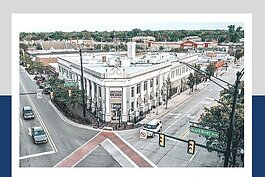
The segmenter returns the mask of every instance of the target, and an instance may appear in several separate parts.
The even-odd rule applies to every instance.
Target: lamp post
[[[128,120],[130,123],[130,109],[128,109]]]
[[[81,70],[81,83],[82,95],[83,109],[83,116],[85,119],[86,115],[85,104],[85,100],[84,85],[83,70],[82,55],[82,51],[80,46],[79,54],[80,52],[80,56]]]
[[[119,129],[120,127],[121,119],[120,121],[121,117],[121,111],[119,107],[118,111],[119,123]]]

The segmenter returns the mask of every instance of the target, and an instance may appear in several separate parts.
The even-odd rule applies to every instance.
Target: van
[[[35,118],[32,108],[29,106],[24,106],[22,112],[23,118],[26,119],[34,119]]]
[[[144,124],[143,127],[144,130],[147,130],[147,135],[147,137],[154,137],[155,135],[155,133],[152,133],[154,132],[158,132],[156,133],[162,132],[162,124],[161,120],[155,119],[154,119],[149,122]],[[150,132],[151,130],[152,132],[151,132]],[[150,130],[150,131],[149,131],[148,130]]]

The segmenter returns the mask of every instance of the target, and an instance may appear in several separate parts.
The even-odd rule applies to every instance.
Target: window
[[[140,84],[137,84],[137,94],[140,93]]]
[[[134,97],[134,87],[131,87],[131,97]]]
[[[144,91],[147,90],[147,81],[144,81]]]
[[[158,77],[156,77],[156,85],[158,85]]]
[[[153,81],[155,80],[152,79],[154,78],[150,79],[150,86],[152,89],[153,85]]]
[[[132,101],[131,104],[131,111],[134,111],[134,101]]]

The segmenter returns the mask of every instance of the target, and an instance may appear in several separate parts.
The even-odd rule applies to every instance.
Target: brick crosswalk
[[[53,167],[73,167],[79,163],[81,161],[95,149],[106,139],[109,139],[113,143],[132,161],[139,167],[154,167],[154,164],[146,159],[143,155],[136,151],[131,147],[122,139],[113,132],[111,131],[102,131],[90,140],[83,145],[77,149],[64,159]]]

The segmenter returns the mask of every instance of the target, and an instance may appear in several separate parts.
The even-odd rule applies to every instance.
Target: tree
[[[207,72],[209,76],[214,76],[214,72],[216,71],[216,67],[215,67],[214,63],[211,63],[207,66],[206,71]]]
[[[242,48],[237,48],[235,52],[235,56],[236,60],[239,60],[243,55],[244,57],[244,49]]]
[[[190,72],[190,74],[187,79],[187,85],[188,85],[190,89],[190,93],[193,92],[193,88],[195,84],[195,77],[192,72],[191,74]]]
[[[217,139],[206,136],[205,137],[207,141],[206,146],[217,148],[226,151],[227,139],[228,139],[227,135],[227,131],[229,127],[229,121],[231,114],[233,102],[234,88],[235,87],[231,87],[227,90],[220,91],[220,100],[218,105],[207,108],[204,109],[204,113],[200,115],[200,119],[202,124],[206,125],[211,129],[219,132],[220,134],[219,138]],[[229,160],[231,165],[234,166],[236,163],[236,156],[239,155],[241,149],[244,148],[244,81],[241,81],[240,86],[240,93],[239,93],[236,105],[236,113],[234,121],[233,133],[232,142],[232,156]]]
[[[202,77],[203,77],[200,73],[196,72],[194,73],[195,81],[195,90],[197,90],[197,86],[200,82],[201,84]],[[200,65],[196,65],[195,63],[195,69],[196,67],[199,71],[201,69]]]

